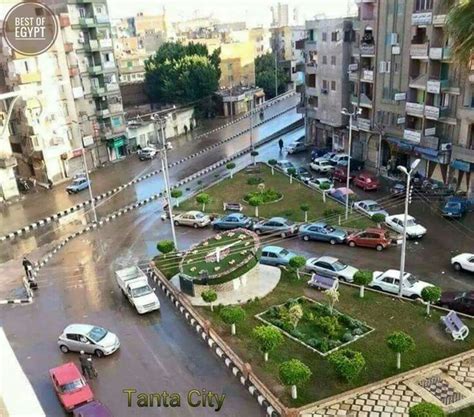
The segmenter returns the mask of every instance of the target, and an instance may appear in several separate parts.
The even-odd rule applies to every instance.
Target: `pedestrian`
[[[23,265],[27,279],[29,280],[32,278],[32,274],[33,266],[32,262],[25,257],[23,257],[22,265]]]
[[[284,144],[283,140],[281,137],[278,142],[279,148],[280,149],[280,153],[282,153],[283,148]]]
[[[52,180],[48,178],[47,185],[48,183],[48,188],[50,191],[53,187],[53,183]]]
[[[86,356],[84,350],[81,350],[80,353],[79,358],[81,369],[82,374],[87,378],[87,377],[91,378],[90,377],[88,370],[88,366],[87,355]]]
[[[87,357],[87,363],[86,368],[90,379],[96,378],[98,375],[98,374],[93,364],[92,357],[93,356],[89,355]]]

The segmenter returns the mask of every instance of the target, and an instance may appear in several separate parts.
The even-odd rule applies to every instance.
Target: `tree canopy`
[[[145,79],[148,95],[153,101],[170,104],[184,104],[202,99],[209,96],[218,89],[218,84],[221,73],[220,68],[220,48],[209,54],[207,46],[199,43],[184,45],[180,43],[166,42],[145,62]]]
[[[267,53],[255,59],[255,63],[256,85],[264,89],[265,93],[267,99],[275,97],[275,56],[271,53]],[[283,93],[286,89],[286,85],[289,81],[288,76],[280,66],[277,71],[278,75],[278,93]]]
[[[460,63],[466,65],[473,56],[474,46],[474,0],[462,0],[458,2],[451,1],[450,2],[450,10],[447,19],[447,29],[452,42],[452,49],[454,58]]]

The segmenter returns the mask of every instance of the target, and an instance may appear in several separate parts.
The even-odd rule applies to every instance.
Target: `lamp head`
[[[400,166],[397,167],[397,169],[404,173],[406,175],[408,175],[408,171],[406,167],[400,165]]]
[[[418,166],[421,161],[420,159],[416,159],[411,165],[411,171],[414,171]]]

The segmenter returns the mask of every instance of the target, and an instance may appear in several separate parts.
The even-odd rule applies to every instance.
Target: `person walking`
[[[284,144],[283,140],[281,137],[278,142],[279,148],[280,149],[280,153],[282,153],[283,148]]]
[[[83,350],[80,351],[79,359],[81,368],[81,373],[87,378],[88,376],[90,380],[90,376],[88,368],[88,363],[87,356]]]
[[[29,280],[32,278],[32,274],[33,266],[32,262],[25,257],[23,257],[22,265],[23,265],[27,279]]]

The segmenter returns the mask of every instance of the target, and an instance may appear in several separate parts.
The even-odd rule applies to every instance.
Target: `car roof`
[[[330,263],[334,263],[339,261],[339,259],[334,257],[328,256],[324,256],[317,258],[316,261],[320,261]]]
[[[288,163],[291,161],[287,160],[281,160],[277,161],[277,163],[281,164],[284,163]]]
[[[273,217],[267,220],[270,221],[275,221],[287,223],[285,222],[289,221],[285,218],[281,217]]]
[[[186,214],[191,215],[200,214],[205,214],[200,211],[194,210],[191,211],[186,211],[188,212],[182,214]]]
[[[262,251],[273,252],[279,252],[285,248],[277,246],[266,246],[262,248]]]
[[[64,333],[74,333],[83,334],[87,333],[94,327],[93,325],[85,324],[70,324],[64,329]]]
[[[51,369],[50,371],[52,375],[54,375],[59,385],[65,384],[82,377],[76,365],[72,362],[68,362],[57,367]]]
[[[400,270],[390,269],[386,271],[384,271],[382,275],[386,277],[399,278],[400,276]],[[408,276],[406,275],[411,275],[411,274],[405,271],[405,273],[404,277]]]
[[[362,200],[357,203],[373,204],[378,204],[377,201],[373,200]]]
[[[113,416],[109,409],[104,405],[98,401],[94,400],[81,406],[74,409],[73,414],[74,417],[113,417]]]
[[[224,218],[232,217],[243,218],[241,217],[245,217],[247,216],[243,213],[230,213],[226,215],[225,214]]]
[[[308,226],[314,226],[323,227],[327,226],[327,223],[323,222],[315,222],[311,223],[306,226],[310,227]]]
[[[364,230],[364,232],[373,233],[377,233],[384,234],[388,231],[386,229],[380,228],[368,228]]]
[[[396,218],[400,220],[404,220],[404,214],[396,214],[398,215],[394,215],[388,216],[388,218],[395,219]],[[407,215],[407,219],[409,220],[411,220],[409,219],[414,220],[414,217],[410,216],[412,215]]]
[[[321,178],[316,178],[315,181],[330,182],[332,181],[328,178],[324,177],[319,177]]]

